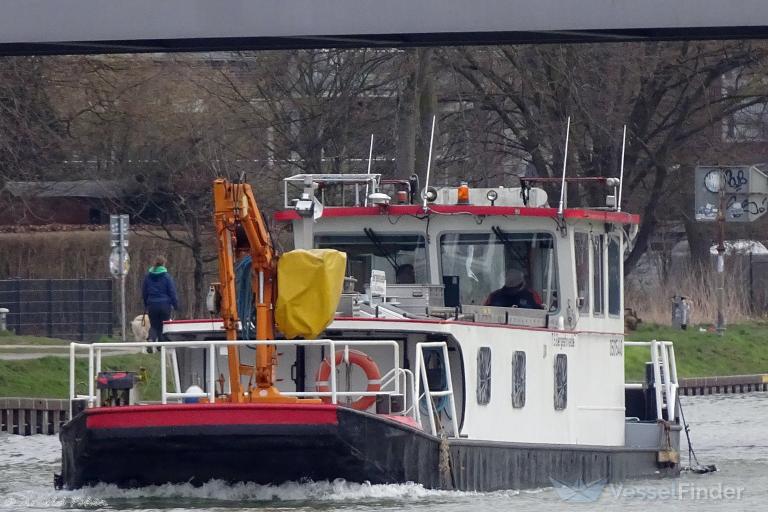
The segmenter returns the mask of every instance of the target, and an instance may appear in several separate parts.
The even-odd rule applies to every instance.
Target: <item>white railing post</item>
[[[444,370],[446,374],[447,390],[449,392],[451,412],[451,419],[453,430],[453,434],[455,437],[459,437],[459,430],[452,384],[452,375],[450,367],[448,350],[446,343],[443,343]]]
[[[216,353],[217,347],[211,343],[209,347],[208,380],[209,398],[209,403],[215,403],[215,373]]]
[[[161,404],[167,404],[167,400],[166,371],[166,353],[165,346],[161,344],[160,348],[161,370]]]
[[[420,410],[418,406],[418,395],[417,390],[415,384],[415,378],[414,373],[407,369],[403,371],[406,372],[405,389],[408,390],[408,375],[410,375],[411,381],[410,391],[411,397],[411,406],[414,412],[413,413],[414,420],[420,425],[421,421]]]
[[[400,369],[399,345],[395,344],[393,347],[393,367],[396,371]],[[399,379],[397,377],[395,381],[394,394],[400,394],[400,386]],[[405,405],[405,397],[403,400],[404,407]]]
[[[337,392],[335,354],[335,344],[333,340],[328,340],[330,353],[329,357],[330,367],[330,375],[331,403],[333,404],[337,404]]]
[[[429,388],[428,380],[425,363],[422,353],[424,347],[422,343],[417,343],[417,359],[419,366],[417,371],[421,376],[420,378],[423,380],[425,393],[424,394],[426,401],[429,420],[430,431],[433,436],[437,434],[436,426],[432,404],[432,398],[431,391]],[[420,402],[421,395],[417,396]]]
[[[170,355],[171,365],[174,381],[175,391],[177,393],[181,393],[180,375],[179,374],[178,361],[175,348],[171,348],[169,351]]]
[[[102,351],[100,346],[96,345],[95,352],[95,370],[93,376],[94,381],[97,379],[98,375],[101,371],[102,359]],[[102,406],[97,399],[94,406],[99,407]]]
[[[69,419],[72,420],[72,402],[76,397],[75,369],[76,353],[76,347],[75,343],[70,343],[70,356],[69,379],[70,379],[69,386],[70,397],[69,408]]]
[[[91,343],[88,348],[88,391],[89,395],[88,399],[89,407],[93,407],[95,401],[94,382],[95,378],[94,373],[94,353],[93,344]]]
[[[420,344],[417,343],[416,350],[416,356],[414,376],[414,388],[416,392],[414,399],[417,405],[420,400],[419,394],[421,387],[421,370],[420,372],[422,355],[421,351]]]
[[[659,364],[658,349],[658,340],[651,340],[651,355],[654,374],[654,388],[656,399],[657,418],[662,420],[662,412],[663,398],[662,393],[663,385],[661,381],[661,376]]]
[[[666,396],[666,400],[665,402],[667,411],[668,421],[674,421],[675,405],[675,397],[673,392],[670,371],[670,365],[668,355],[666,342],[660,342],[661,355],[664,373],[664,385]]]

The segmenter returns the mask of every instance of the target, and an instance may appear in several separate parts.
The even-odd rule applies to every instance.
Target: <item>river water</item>
[[[74,491],[54,491],[52,487],[53,473],[60,470],[60,444],[55,436],[22,437],[0,433],[0,511],[103,510],[153,511],[158,510],[187,511],[212,510],[230,511],[255,509],[284,512],[309,510],[376,511],[425,511],[439,509],[444,512],[578,510],[582,511],[645,510],[688,510],[700,512],[723,509],[744,510],[764,509],[768,499],[768,436],[765,429],[768,416],[768,393],[696,397],[681,397],[684,411],[692,429],[692,441],[700,462],[717,464],[721,471],[705,475],[685,473],[678,479],[633,481],[605,486],[595,503],[576,503],[565,500],[554,488],[486,493],[468,493],[429,490],[417,485],[360,485],[341,481],[297,484],[291,483],[278,486],[234,485],[212,482],[198,488],[187,485],[169,485],[140,489],[122,490],[112,486],[102,486]]]

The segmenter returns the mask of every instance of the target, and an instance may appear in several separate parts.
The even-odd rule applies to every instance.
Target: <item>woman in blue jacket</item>
[[[168,272],[166,266],[166,258],[158,255],[155,259],[154,265],[150,267],[144,280],[142,289],[144,305],[150,320],[149,340],[154,342],[163,339],[163,322],[170,319],[172,309],[178,310],[178,302],[175,284]]]

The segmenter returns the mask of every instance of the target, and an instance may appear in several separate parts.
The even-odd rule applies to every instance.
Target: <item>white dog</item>
[[[134,339],[137,342],[146,342],[148,338],[149,334],[150,325],[148,315],[143,314],[136,317],[131,323],[131,327]]]

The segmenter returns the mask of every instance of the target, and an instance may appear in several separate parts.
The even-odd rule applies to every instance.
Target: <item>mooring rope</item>
[[[699,474],[709,473],[717,471],[717,468],[715,464],[705,465],[700,464],[693,448],[690,436],[690,427],[686,421],[685,418],[679,395],[676,398],[678,410],[680,414],[680,418],[682,422],[688,445],[688,466],[682,469]],[[696,463],[692,466],[692,461]]]

